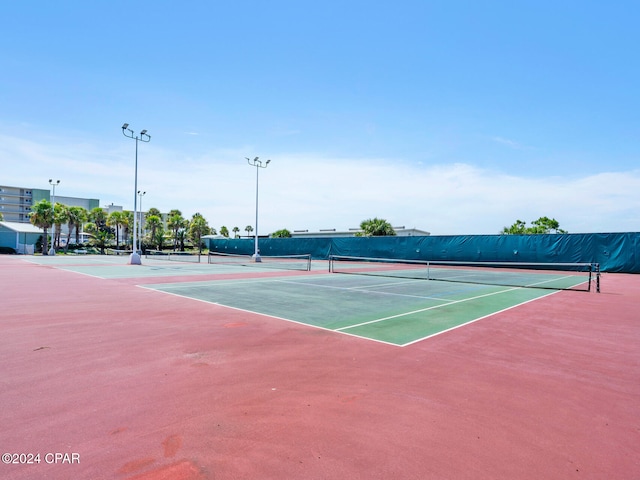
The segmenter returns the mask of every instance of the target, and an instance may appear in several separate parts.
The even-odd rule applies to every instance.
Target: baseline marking
[[[539,300],[546,297],[554,294],[559,293],[559,291],[555,291],[546,294],[511,306],[495,312],[490,313],[486,315],[473,319],[469,321],[429,335],[411,341],[399,346],[403,347],[408,346],[436,336],[451,331],[478,321],[509,310],[531,302]]]

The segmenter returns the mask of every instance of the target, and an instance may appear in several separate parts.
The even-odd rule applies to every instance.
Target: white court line
[[[268,279],[256,279],[238,280],[220,281],[214,280],[199,282],[192,282],[176,284],[159,284],[158,289],[189,289],[200,286],[204,287],[221,285],[224,286],[234,286],[238,284],[269,283],[281,283],[306,286],[310,287],[319,288],[334,289],[346,291],[357,291],[365,293],[424,299],[428,299],[438,301],[449,302],[454,300],[439,297],[435,297],[382,292],[373,290],[369,291],[363,289],[364,287],[343,287],[318,284],[302,281],[280,280],[273,277]],[[390,284],[381,284],[376,286],[392,285]],[[405,284],[410,282],[401,282]]]
[[[273,279],[247,279],[243,280],[206,280],[189,282],[160,284],[156,283],[146,284],[142,283],[137,286],[145,287],[145,285],[157,285],[157,289],[180,289],[184,288],[188,289],[196,287],[203,287],[220,285],[231,286],[239,284],[260,283],[266,283],[273,282]]]
[[[396,347],[402,346],[395,343],[350,333],[337,331],[338,330],[298,321],[290,319],[269,314],[263,313],[219,303],[167,291],[141,285],[137,285],[137,287],[178,297],[196,301],[229,309],[242,312],[266,317],[288,322],[307,327],[323,330],[329,332],[335,333],[335,332],[353,337]]]
[[[522,289],[527,287],[515,287],[458,300],[450,300],[441,298],[417,296],[375,291],[365,291],[361,290],[368,287],[338,287],[299,281],[283,280],[270,278],[268,279],[257,279],[218,281],[191,282],[184,284],[159,285],[155,287],[139,285],[139,287],[193,300],[239,311],[268,317],[314,328],[343,334],[388,345],[405,347],[437,335],[439,335],[491,316],[559,292],[559,290],[516,304],[506,308],[471,320],[455,326],[412,341],[405,344],[394,343],[348,332],[347,330],[361,326],[380,322],[469,301]],[[447,302],[442,304],[386,317],[343,327],[333,329],[269,314],[263,313],[183,295],[165,290],[170,289],[192,288],[197,285],[202,287],[220,285],[231,286],[241,284],[265,283],[276,282],[322,288],[336,289],[347,291],[358,291],[365,293],[411,297]],[[395,285],[392,283],[374,285],[376,286]],[[414,283],[413,282],[396,282],[395,286],[401,283]],[[414,280],[418,282],[425,280]],[[547,283],[543,281],[538,283]]]
[[[509,310],[546,297],[554,294],[559,293],[559,289],[558,291],[554,291],[547,294],[510,306],[498,311],[494,312],[488,314],[468,321],[441,331],[413,340],[410,342],[400,345],[401,347],[405,347],[442,334],[451,331],[478,321]]]
[[[333,289],[347,291],[357,291],[362,293],[378,295],[384,295],[404,297],[433,300],[437,301],[450,302],[454,300],[438,297],[416,295],[403,294],[373,290],[365,290],[365,288],[389,286],[403,284],[412,282],[400,282],[393,284],[386,284],[372,285],[360,287],[343,287],[318,284],[307,282],[300,282],[281,280],[274,280],[275,282],[309,286],[311,287]],[[424,280],[416,280],[416,282],[422,281]]]
[[[499,294],[505,293],[510,291],[522,289],[524,287],[515,287],[508,289],[476,296],[453,301],[446,303],[412,311],[369,321],[345,327],[338,328],[337,330],[349,329],[380,322],[413,314],[436,309],[449,306],[451,305],[465,302]]]

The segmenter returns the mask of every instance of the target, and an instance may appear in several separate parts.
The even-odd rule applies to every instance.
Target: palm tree
[[[68,208],[68,216],[67,220],[68,224],[68,234],[67,241],[65,247],[65,254],[68,250],[68,247],[70,243],[74,228],[76,229],[76,246],[79,242],[79,230],[84,220],[86,220],[86,210],[82,207],[76,206],[72,206]]]
[[[253,231],[253,227],[251,225],[247,225],[244,230],[247,232],[247,236],[249,237],[250,236],[252,231]]]
[[[125,213],[121,211],[112,211],[108,216],[106,224],[111,227],[115,227],[116,233],[115,232],[116,245],[116,249],[119,250],[120,228],[124,226],[127,222],[127,217]]]
[[[211,233],[211,229],[208,224],[205,218],[201,214],[197,213],[194,214],[190,223],[189,231],[189,235],[195,245],[196,244],[198,247],[198,253],[201,254],[202,250],[202,236],[207,235]]]
[[[222,226],[220,229],[220,235],[225,236],[223,237],[228,238],[229,236],[229,231],[227,227],[226,226]]]
[[[80,232],[84,223],[87,222],[89,213],[85,208],[81,207],[71,207],[73,211],[76,216],[75,223],[75,241],[77,246],[80,242]]]
[[[161,251],[163,248],[165,238],[165,234],[164,225],[161,223],[155,227],[151,236],[151,244],[156,246],[157,250]]]
[[[178,243],[180,234],[179,233],[180,231],[184,231],[187,226],[188,222],[182,216],[180,210],[172,210],[169,215],[170,215],[167,221],[167,227],[171,230],[173,238],[173,251],[177,250]]]
[[[69,214],[67,206],[59,203],[54,204],[54,220],[55,230],[53,242],[54,248],[60,248],[60,244],[61,228],[62,224],[67,223]]]
[[[159,217],[162,218],[162,215],[159,209],[155,208],[151,208],[147,211],[147,215],[150,216],[154,215]]]
[[[50,201],[43,199],[32,206],[30,216],[30,223],[37,227],[42,228],[44,232],[44,236],[42,244],[42,255],[48,255],[48,227],[53,224],[53,209]]]
[[[373,218],[361,222],[360,227],[362,231],[359,236],[393,236],[397,234],[390,223],[383,219]]]
[[[189,225],[189,221],[185,219],[184,222],[184,228],[182,228],[178,230],[176,239],[180,246],[180,251],[183,252],[185,251],[185,241],[187,238],[188,229]]]
[[[234,238],[239,238],[239,236],[238,234],[240,230],[239,227],[235,226],[235,228],[234,226],[232,230],[234,233]]]
[[[91,222],[95,224],[98,229],[106,229],[107,216],[106,212],[100,207],[94,207],[88,214],[88,218]]]
[[[110,245],[113,238],[113,233],[109,229],[101,228],[95,223],[89,223],[85,225],[85,230],[91,237],[89,243],[93,246],[100,248],[101,255],[105,255],[105,248]]]
[[[156,239],[156,232],[158,229],[163,227],[163,225],[161,217],[157,215],[151,215],[146,218],[146,223],[147,227],[151,230],[150,235],[151,243],[155,243]]]

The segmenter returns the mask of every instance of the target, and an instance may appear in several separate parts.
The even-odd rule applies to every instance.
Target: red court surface
[[[269,479],[640,479],[640,275],[603,275],[603,293],[560,292],[404,348],[392,346],[136,287],[130,279],[107,280],[26,262],[24,257],[0,255],[0,446],[2,479],[120,479],[124,480]]]

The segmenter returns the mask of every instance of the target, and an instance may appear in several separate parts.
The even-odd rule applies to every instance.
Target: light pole
[[[261,262],[261,258],[259,254],[258,243],[258,174],[260,168],[266,168],[271,160],[267,160],[264,164],[259,159],[259,157],[256,157],[252,160],[247,157],[245,157],[247,160],[249,165],[256,167],[256,206],[255,235],[255,245],[254,254],[252,258],[254,262]]]
[[[51,247],[49,251],[49,255],[55,255],[56,253],[54,245],[55,243],[55,230],[54,232],[55,226],[55,187],[60,184],[60,180],[56,180],[55,182],[51,179],[49,179],[49,183],[52,187],[53,191],[52,196],[52,238]]]
[[[123,135],[129,138],[135,139],[136,143],[135,156],[135,170],[134,193],[134,236],[132,245],[133,249],[129,263],[132,265],[140,265],[141,261],[139,253],[136,251],[137,247],[137,225],[136,221],[137,213],[137,183],[138,149],[138,141],[149,142],[151,137],[147,133],[146,129],[140,132],[139,136],[136,135],[134,131],[128,128],[130,124],[126,123],[122,127],[122,131]]]
[[[141,237],[142,239],[142,217],[143,213],[142,208],[142,198],[146,193],[146,191],[138,191],[138,196],[140,200],[140,210],[139,214],[138,233],[138,249],[141,253],[142,251],[142,247],[141,249],[142,242]]]

